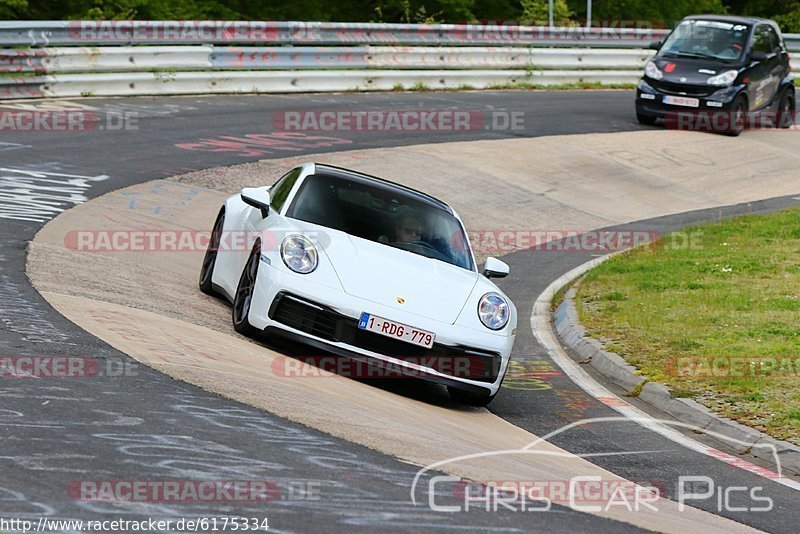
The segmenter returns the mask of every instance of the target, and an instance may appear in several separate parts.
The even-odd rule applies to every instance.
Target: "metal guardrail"
[[[210,46],[173,46],[143,47],[100,47],[96,48],[80,47],[36,49],[27,50],[19,49],[0,50],[0,72],[11,73],[61,73],[113,71],[118,72],[170,70],[203,70],[212,68],[210,57],[214,48]]]
[[[665,30],[553,28],[513,26],[310,23],[298,22],[246,22],[28,21],[0,23],[0,50],[0,73],[23,75],[19,77],[0,76],[0,98],[34,98],[45,96],[236,93],[367,90],[383,90],[422,84],[431,88],[488,87],[525,82],[544,85],[573,83],[634,84],[652,53],[645,45],[664,36]],[[793,49],[800,51],[800,35],[786,36]],[[794,69],[800,72],[800,60],[793,60]]]
[[[405,24],[299,22],[232,21],[24,21],[20,22],[0,22],[0,46],[28,46],[32,47],[65,46],[171,44],[332,45],[356,45],[507,46],[551,46],[640,47],[665,36],[666,30],[625,28],[548,27],[474,24],[435,24],[427,25]]]
[[[422,85],[435,89],[489,88],[511,84],[528,83],[545,85],[574,83],[582,81],[609,84],[633,83],[640,75],[634,71],[581,71],[557,70],[533,72],[500,70],[416,71],[383,70],[378,71],[212,71],[151,74],[147,73],[70,74],[0,79],[0,99],[15,98],[97,96],[172,95],[187,94],[269,93],[367,91],[385,91]]]
[[[649,50],[631,49],[534,48],[436,47],[244,47],[180,46],[170,47],[127,46],[88,48],[81,47],[26,50],[0,50],[0,72],[15,73],[56,73],[221,70],[332,70],[355,69],[445,70],[458,69],[571,69],[580,70],[603,69],[641,69],[652,54]]]

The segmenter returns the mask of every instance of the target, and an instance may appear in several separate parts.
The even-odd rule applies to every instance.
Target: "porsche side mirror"
[[[249,205],[259,209],[263,218],[267,217],[269,213],[269,209],[270,197],[268,192],[263,188],[244,188],[241,192],[241,197],[242,201]]]
[[[482,274],[488,278],[502,278],[508,276],[510,269],[506,263],[494,257],[487,257]]]
[[[768,55],[765,52],[761,51],[754,51],[750,54],[750,58],[752,61],[759,62],[765,61],[768,59]]]
[[[661,48],[662,42],[660,41],[653,41],[649,44],[648,48],[652,50],[658,50]]]

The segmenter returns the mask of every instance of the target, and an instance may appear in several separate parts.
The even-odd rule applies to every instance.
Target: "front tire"
[[[651,126],[656,124],[657,118],[656,116],[641,112],[638,108],[636,114],[637,121],[641,124]]]
[[[496,394],[492,395],[472,392],[456,388],[451,386],[447,386],[448,393],[451,399],[456,402],[464,405],[484,407],[488,405],[494,398]]]
[[[202,292],[208,295],[215,296],[217,292],[213,289],[212,278],[224,224],[225,213],[224,206],[220,211],[213,227],[208,247],[204,257],[199,280],[199,287]]]
[[[747,100],[743,95],[739,95],[735,100],[731,108],[731,121],[728,128],[724,133],[731,137],[738,137],[744,130],[747,113]]]
[[[251,337],[260,331],[251,325],[249,321],[249,313],[251,306],[260,262],[261,250],[261,244],[257,240],[245,265],[235,293],[232,309],[232,320],[234,328],[240,334]]]

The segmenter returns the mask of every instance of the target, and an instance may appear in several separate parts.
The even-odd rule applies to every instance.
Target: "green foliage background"
[[[277,20],[428,23],[439,22],[494,21],[499,23],[504,21],[547,22],[547,0],[338,0],[334,2],[325,0],[0,0],[0,19],[10,20],[111,19],[168,20]],[[675,21],[689,14],[704,13],[724,13],[772,18],[779,22],[785,31],[800,32],[800,0],[669,0],[660,2],[651,0],[593,0],[593,19],[601,25],[603,20],[649,21],[656,27],[671,27]],[[556,19],[562,21],[580,21],[586,17],[586,4],[584,0],[554,0]]]

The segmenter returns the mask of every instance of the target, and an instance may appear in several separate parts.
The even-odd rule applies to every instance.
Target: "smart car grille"
[[[675,95],[699,97],[703,97],[711,95],[716,89],[701,85],[690,85],[677,83],[658,81],[660,82],[650,82],[655,88],[665,93]]]
[[[455,347],[436,343],[429,349],[359,329],[357,320],[343,315],[330,308],[281,291],[276,296],[269,310],[270,319],[295,329],[328,341],[339,342],[402,360],[412,361],[452,376],[486,382],[494,382],[500,373],[501,358],[499,354],[480,349],[461,346]]]

